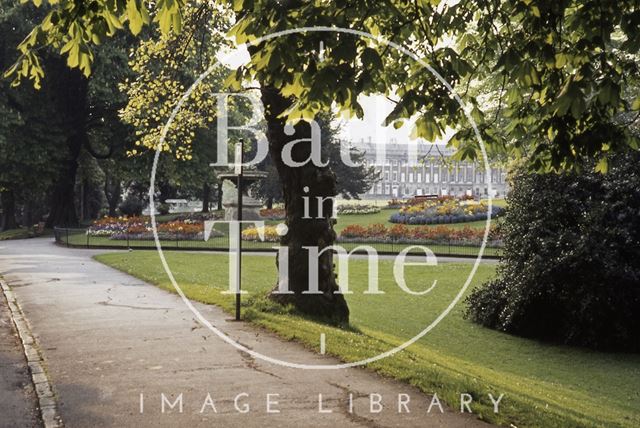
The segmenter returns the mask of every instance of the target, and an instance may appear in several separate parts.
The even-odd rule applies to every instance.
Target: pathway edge
[[[38,399],[38,411],[43,424],[44,428],[61,428],[64,426],[61,418],[58,412],[58,403],[51,384],[46,372],[44,359],[39,350],[39,347],[33,335],[29,324],[13,292],[6,282],[0,276],[0,287],[4,296],[8,303],[10,315],[20,339],[24,355],[28,365],[31,380]]]

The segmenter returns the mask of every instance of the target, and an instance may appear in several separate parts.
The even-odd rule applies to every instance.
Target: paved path
[[[37,399],[29,373],[27,363],[22,345],[10,315],[8,304],[0,289],[0,427],[4,428],[15,427],[39,427],[40,423],[37,408]]]
[[[11,287],[29,322],[42,352],[59,405],[60,416],[67,427],[162,427],[166,426],[285,427],[377,427],[398,426],[461,427],[488,426],[469,415],[447,410],[442,415],[436,406],[427,414],[430,398],[411,387],[379,376],[363,369],[312,371],[287,368],[257,360],[225,343],[195,321],[193,315],[178,297],[92,260],[93,251],[56,247],[48,238],[6,242],[0,250],[0,273]],[[226,321],[228,317],[218,307],[196,304],[200,311],[215,325],[246,346],[286,360],[313,364],[338,362],[245,324]],[[381,394],[384,407],[381,413],[370,413],[370,393]],[[398,394],[409,394],[411,413],[398,414]],[[165,405],[165,414],[161,411],[162,393],[170,403],[182,394],[183,411]],[[267,413],[267,394],[279,394],[270,397],[279,413]],[[325,407],[333,413],[318,413],[318,394],[322,394]],[[236,396],[238,408],[250,405],[249,413],[238,413],[233,402]],[[200,413],[209,392],[217,414],[210,404]],[[353,414],[348,411],[348,397],[351,392],[354,398]],[[140,412],[141,393],[144,397],[144,412]]]

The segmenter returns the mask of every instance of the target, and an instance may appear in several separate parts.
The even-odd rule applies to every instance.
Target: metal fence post
[[[66,246],[69,247],[69,230],[68,228],[64,229],[66,230]]]

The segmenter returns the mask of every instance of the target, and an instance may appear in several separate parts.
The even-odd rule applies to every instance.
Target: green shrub
[[[518,170],[513,177],[508,211],[503,221],[504,257],[499,266],[497,278],[474,291],[467,300],[467,316],[480,324],[519,335],[562,343],[609,350],[640,351],[640,154],[621,154],[613,159],[610,171],[603,175],[596,173],[535,175]]]
[[[133,195],[129,195],[119,206],[119,209],[122,214],[129,217],[140,216],[144,207],[143,201],[139,198]]]
[[[170,205],[165,203],[162,203],[157,206],[158,213],[161,215],[166,215],[170,213]]]

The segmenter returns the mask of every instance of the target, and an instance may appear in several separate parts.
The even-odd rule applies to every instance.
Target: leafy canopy
[[[145,149],[155,150],[165,125],[186,90],[199,75],[212,66],[214,70],[196,86],[177,112],[161,149],[174,152],[178,159],[192,160],[193,154],[192,146],[198,132],[214,126],[216,116],[216,98],[213,94],[223,91],[223,80],[228,71],[223,65],[217,65],[216,53],[228,45],[224,38],[224,31],[229,28],[229,14],[214,14],[189,2],[184,8],[186,32],[182,34],[153,32],[142,40],[137,47],[131,49],[129,64],[135,76],[131,80],[127,79],[119,85],[122,92],[126,94],[128,103],[120,112],[120,118],[135,128],[136,146],[129,154],[135,155]]]
[[[598,158],[597,169],[605,172],[609,154],[630,147],[638,150],[638,138],[630,130],[640,111],[640,96],[631,88],[639,73],[640,6],[636,0],[603,1],[597,0],[424,0],[407,1],[345,0],[327,1],[222,0],[195,3],[214,10],[231,6],[236,14],[236,24],[229,33],[240,44],[277,31],[306,26],[332,26],[368,32],[375,37],[400,44],[433,67],[464,98],[484,138],[494,150],[530,160],[530,166],[538,170],[579,168],[584,158]],[[466,117],[445,86],[422,66],[380,41],[342,34],[311,32],[272,39],[255,46],[248,66],[237,70],[227,83],[236,88],[240,81],[253,80],[269,83],[296,101],[287,113],[292,118],[309,117],[334,103],[345,114],[363,115],[357,98],[361,94],[384,94],[397,102],[386,122],[397,126],[409,118],[415,119],[414,136],[432,140],[440,136],[448,126],[458,131],[450,143],[458,149],[458,158],[477,158],[479,149]],[[21,56],[8,73],[17,79],[29,78],[37,85],[43,76],[36,49],[49,44],[67,55],[69,65],[90,73],[93,46],[125,26],[134,34],[153,21],[164,34],[181,31],[186,2],[182,0],[159,0],[150,11],[142,0],[96,0],[88,2],[54,0],[44,21],[20,45]],[[489,93],[471,95],[478,82],[499,81],[499,88]],[[496,117],[484,117],[485,107],[493,107]],[[326,48],[322,56],[318,55],[320,40]]]

